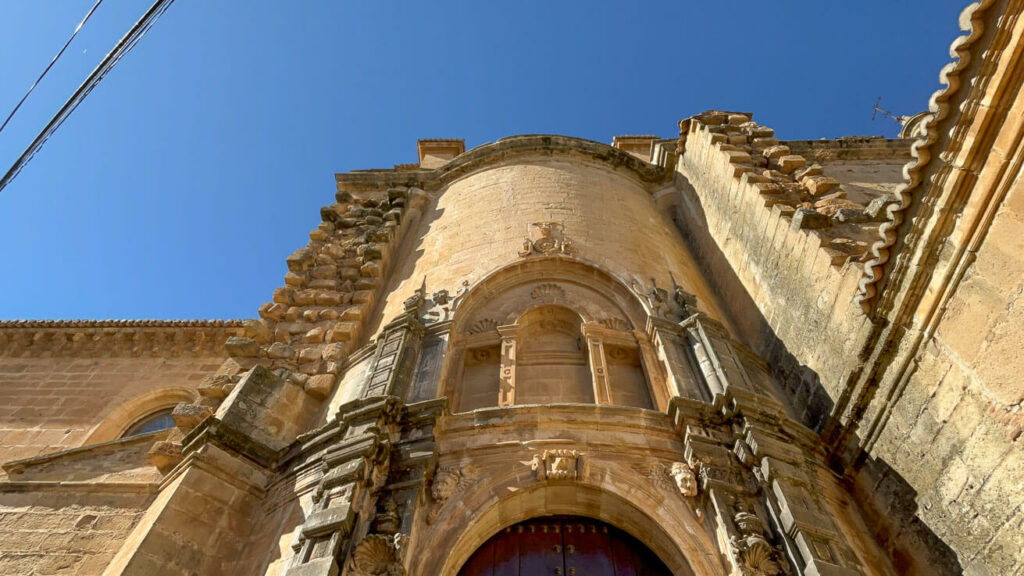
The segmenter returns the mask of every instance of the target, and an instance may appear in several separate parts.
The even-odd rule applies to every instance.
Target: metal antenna
[[[891,119],[902,127],[904,123],[903,118],[892,113],[891,112],[880,107],[881,100],[881,96],[879,96],[873,108],[872,122],[875,120],[878,113],[881,113],[882,115]]]

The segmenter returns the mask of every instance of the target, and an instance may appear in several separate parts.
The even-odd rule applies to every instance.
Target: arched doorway
[[[552,516],[532,519],[506,528],[494,535],[472,555],[459,572],[459,576],[531,576],[538,575],[603,576],[668,576],[672,573],[646,546],[625,532],[605,523],[593,519],[573,516]]]

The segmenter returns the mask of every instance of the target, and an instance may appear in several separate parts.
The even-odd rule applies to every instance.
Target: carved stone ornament
[[[738,533],[730,538],[730,544],[733,550],[733,555],[741,574],[745,576],[780,576],[784,574],[781,566],[777,559],[775,548],[765,539],[761,520],[754,514],[741,510],[735,514],[733,521]]]
[[[554,283],[541,283],[531,291],[531,298],[541,300],[549,300],[564,299],[566,296],[564,289]]]
[[[428,512],[427,521],[429,525],[435,521],[447,501],[474,481],[479,475],[478,469],[470,465],[465,467],[451,466],[439,466],[433,477],[430,492],[434,502]]]
[[[405,535],[399,534],[392,536],[380,534],[372,534],[365,537],[353,551],[352,556],[350,574],[354,576],[405,576],[406,572],[401,562],[405,544]]]
[[[564,236],[564,224],[557,222],[537,222],[530,225],[539,231],[540,237],[535,240],[528,238],[524,239],[523,248],[519,252],[519,257],[526,257],[532,255],[560,255],[573,256],[576,252],[573,242]]]
[[[459,487],[462,477],[460,471],[454,467],[440,467],[435,475],[431,487],[431,494],[435,500],[442,502],[453,496]]]
[[[391,497],[383,499],[380,509],[374,520],[374,526],[376,531],[383,534],[395,534],[400,529],[401,520],[397,502]]]
[[[692,467],[682,462],[676,462],[668,466],[660,463],[634,465],[634,470],[651,481],[658,488],[666,491],[677,492],[688,498],[696,496],[698,492],[698,480]]]
[[[695,497],[698,492],[698,484],[696,476],[692,468],[687,464],[683,462],[674,462],[667,471],[669,476],[673,479],[674,483],[680,494],[686,497]]]
[[[497,332],[497,328],[499,324],[496,320],[489,318],[483,318],[473,323],[468,330],[470,334],[479,334],[491,332]]]
[[[450,320],[452,316],[455,306],[455,302],[448,290],[443,289],[433,292],[430,298],[426,298],[423,303],[422,320],[425,325],[429,325]]]
[[[434,292],[431,299],[434,303],[441,306],[447,305],[450,299],[448,291],[444,289]]]
[[[621,331],[627,331],[630,329],[630,325],[627,321],[620,318],[611,317],[600,320],[600,323],[605,327],[612,330]]]
[[[539,480],[577,480],[581,474],[583,454],[579,451],[568,449],[555,449],[553,450],[546,450],[542,453],[536,454],[530,462],[531,468],[536,474]]]

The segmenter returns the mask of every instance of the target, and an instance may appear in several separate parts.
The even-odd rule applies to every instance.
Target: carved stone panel
[[[576,481],[582,474],[583,454],[577,450],[567,449],[551,449],[535,455],[530,462],[531,468],[535,473],[538,480],[549,480],[558,481],[569,480]]]
[[[535,222],[531,226],[540,237],[528,238],[524,239],[523,247],[519,252],[519,257],[527,257],[533,255],[540,255],[547,256],[558,255],[571,256],[577,253],[572,241],[565,236],[563,223],[558,222]]]

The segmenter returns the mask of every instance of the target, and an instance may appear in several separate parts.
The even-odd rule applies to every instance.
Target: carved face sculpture
[[[689,497],[696,496],[698,490],[696,477],[689,465],[681,462],[675,462],[671,467],[669,472],[675,482],[678,489],[682,495]]]
[[[439,501],[443,501],[450,497],[455,492],[458,487],[459,481],[458,473],[452,470],[446,469],[442,469],[435,475],[432,486],[431,491],[434,498]]]

